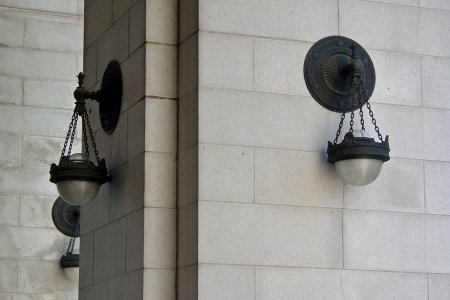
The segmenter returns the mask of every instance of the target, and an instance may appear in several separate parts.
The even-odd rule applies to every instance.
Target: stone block
[[[21,0],[1,0],[0,3],[3,6],[22,9],[28,9],[41,11],[62,13],[65,14],[69,14],[78,15],[78,1],[70,0],[59,0],[56,2],[52,0],[39,0],[35,1]]]
[[[94,232],[93,263],[93,283],[95,284],[100,282],[118,277],[125,274],[126,252],[126,220],[122,218],[99,229]]]
[[[419,160],[399,159],[394,158],[384,164],[382,171],[376,181],[366,186],[359,187],[347,185],[344,188],[344,202],[346,208],[372,210],[407,212],[414,212],[421,213],[425,212],[424,193],[424,185],[423,162]]]
[[[255,154],[255,202],[260,203],[286,205],[330,207],[341,208],[343,205],[343,185],[333,170],[333,166],[327,163],[323,153],[264,149],[257,148]]]
[[[14,77],[0,76],[0,89],[3,91],[0,95],[0,103],[5,104],[10,104],[21,105],[23,102],[23,88],[22,79]]]
[[[23,260],[19,261],[18,284],[18,289],[19,293],[60,293],[75,292],[76,288],[76,285],[65,277],[63,269],[59,266],[59,261],[29,261]]]
[[[142,154],[122,165],[112,173],[112,180],[110,184],[110,221],[115,220],[132,212],[144,206],[144,154]]]
[[[145,94],[150,97],[173,98],[177,98],[177,47],[173,46],[156,44],[146,44],[146,58],[145,73],[146,85]]]
[[[183,300],[198,299],[198,265],[191,266],[180,269],[177,270],[178,276],[178,292],[177,296],[179,300]]]
[[[339,23],[340,35],[351,37],[366,49],[372,49],[411,53],[418,53],[420,47],[418,26],[419,22],[419,8],[410,6],[400,6],[373,2],[353,0],[344,0],[339,2]],[[361,29],[361,24],[364,24],[365,28],[370,28],[370,33]]]
[[[427,213],[434,214],[439,214],[450,215],[450,205],[449,201],[450,190],[450,186],[448,183],[448,178],[450,178],[450,163],[441,162],[425,161],[424,164],[424,172],[425,182],[426,190],[425,188],[426,209]]]
[[[91,232],[81,236],[80,239],[80,251],[79,280],[79,285],[80,289],[82,289],[91,285],[92,285],[93,277],[94,255],[94,240],[93,238],[95,233]]]
[[[26,20],[25,24],[24,43],[24,47],[30,48],[61,51],[72,53],[82,53],[83,47],[81,42],[83,39],[83,27],[79,24],[67,24],[56,22],[47,22],[39,20]]]
[[[178,41],[178,0],[152,0],[147,2],[146,13],[147,17],[146,30],[146,41],[166,44],[177,45]]]
[[[52,163],[58,163],[64,143],[65,139],[63,138],[57,138],[41,136],[33,136],[23,135],[23,158],[22,160],[24,164],[34,165],[41,164],[49,166]],[[82,148],[82,143],[79,139],[75,139],[72,148],[72,153],[80,153]],[[70,119],[66,122],[69,123]]]
[[[450,110],[424,109],[423,112],[423,131],[424,133],[423,144],[427,146],[424,147],[424,158],[429,160],[446,161],[450,161],[450,139],[442,138],[438,133],[444,128],[450,128]]]
[[[144,299],[154,300],[165,299],[176,299],[176,270],[158,269],[144,269],[144,281],[143,291]]]
[[[427,215],[427,223],[426,229],[427,239],[426,243],[427,247],[427,256],[428,272],[433,273],[443,273],[450,274],[450,253],[448,250],[450,246],[450,242],[448,238],[450,231],[450,216],[434,215]]]
[[[178,207],[180,208],[190,203],[198,201],[198,147],[194,146],[183,152],[179,153],[178,162],[178,179],[177,183],[178,195]]]
[[[111,147],[110,145],[111,158],[110,165],[112,169],[116,168],[127,162],[129,145],[128,144],[128,112],[124,112],[119,116],[118,122],[114,131],[111,135]]]
[[[253,37],[246,37],[233,35],[201,32],[199,35],[199,85],[203,87],[210,87],[231,89],[240,90],[253,90],[253,72],[254,68],[253,47]]]
[[[0,44],[13,47],[19,47],[23,46],[24,40],[25,22],[18,18],[8,18],[1,14],[0,19],[1,24],[0,31]]]
[[[144,253],[144,208],[130,214],[126,218],[126,226],[127,230],[126,237],[126,272],[129,273],[138,269],[142,269],[143,265]]]
[[[156,208],[145,208],[145,217],[144,234],[145,238],[144,243],[144,268],[176,269],[176,209]]]
[[[87,90],[93,90],[92,88],[96,85],[97,81],[97,43],[93,43],[92,45],[88,47],[84,50],[83,59],[83,67],[82,69],[85,76],[84,81],[84,85]],[[100,72],[103,70],[99,70]]]
[[[0,243],[2,246],[0,249],[0,258],[24,258],[48,260],[59,260],[61,256],[61,253],[66,246],[66,240],[64,236],[59,233],[56,229],[42,228],[10,227],[3,226],[0,229]]]
[[[0,132],[0,153],[2,153],[0,160],[0,162],[11,163],[20,163],[22,159],[21,155],[22,153],[22,136],[19,135]]]
[[[128,56],[128,34],[129,30],[128,23],[128,15],[125,15],[118,20],[98,39],[97,44],[97,81],[101,81],[104,71],[111,60],[116,60],[122,63]]]
[[[378,51],[368,51],[374,65],[376,73],[376,82],[375,89],[371,98],[371,102],[376,102],[400,105],[421,106],[421,86],[420,61],[420,57],[415,55]]]
[[[422,9],[420,11],[419,17],[418,30],[420,47],[419,50],[421,54],[439,56],[449,56],[450,40],[446,37],[450,36],[450,10]]]
[[[146,99],[145,108],[145,151],[156,152],[176,153],[177,149],[177,102],[172,100],[164,99]]]
[[[363,269],[391,271],[424,272],[426,269],[427,259],[426,251],[427,247],[426,242],[426,216],[422,214],[418,214],[383,212],[377,212],[346,210],[344,213],[344,230],[343,234],[344,250],[344,260],[346,269]]]
[[[106,281],[95,285],[84,288],[80,288],[79,293],[79,299],[82,300],[108,300],[109,287],[109,283],[110,282]]]
[[[134,300],[138,300],[143,299],[143,270],[141,269],[118,278],[116,278],[110,281],[109,288],[108,299],[115,300],[121,300],[125,299]]]
[[[423,152],[435,147],[426,147],[427,143],[417,141],[422,141],[422,137],[426,138],[425,130],[426,126],[425,118],[422,109],[417,107],[390,105],[372,103],[372,108],[377,124],[384,139],[386,135],[389,135],[390,153],[390,157],[421,159],[425,156]],[[367,110],[365,108],[364,112],[366,123],[366,131],[378,142],[377,134],[375,132],[374,127],[371,123]]]
[[[198,299],[255,299],[255,267],[251,266],[214,265],[206,264],[200,264],[198,271]]]
[[[326,148],[327,140],[333,138],[339,121],[339,115],[326,110],[310,98],[286,95],[209,89],[200,89],[199,94],[199,124],[203,124],[199,127],[199,143],[228,144],[228,145],[249,146],[294,150],[317,151],[323,152]]]
[[[179,40],[180,44],[184,42],[187,38],[199,30],[199,0],[183,0],[179,2]]]
[[[85,5],[84,26],[84,47],[87,48],[103,34],[112,25],[113,21],[113,0],[95,0],[89,5]],[[115,1],[118,2],[126,2],[124,1]]]
[[[201,201],[199,205],[199,226],[198,249],[199,263],[235,264],[252,265],[304,267],[331,268],[342,268],[342,216],[340,210],[332,209],[303,208],[290,206],[260,205],[223,202]]]
[[[450,275],[436,274],[429,274],[428,276],[429,288],[429,300],[443,300],[447,299],[450,294]]]
[[[256,298],[261,300],[272,299],[286,299],[307,300],[312,299],[335,300],[342,300],[340,282],[340,275],[341,271],[337,270],[321,269],[311,269],[268,267],[256,267]]]
[[[427,274],[387,272],[358,271],[342,270],[342,289],[346,300],[356,300],[365,299],[369,300],[384,299],[400,299],[423,300],[428,299]]]
[[[213,145],[200,145],[198,170],[199,174],[199,200],[225,201],[236,202],[254,202],[255,198],[255,151],[253,148]]]
[[[30,49],[6,47],[0,47],[0,55],[3,57],[8,57],[8,59],[4,59],[2,63],[2,73],[6,75],[40,78],[43,79],[70,80],[78,73],[77,58],[75,54],[59,52],[54,52]],[[64,69],[60,67],[64,65]],[[34,66],[31,69],[30,66]]]
[[[146,81],[145,74],[145,46],[142,46],[125,60],[121,65],[122,73],[123,90],[121,112],[126,111],[133,105],[144,98]]]
[[[145,179],[144,198],[145,206],[152,207],[157,207],[176,208],[176,181],[177,177],[176,166],[176,155],[171,153],[167,153],[145,152]]]
[[[49,181],[49,166],[36,166],[14,165],[3,165],[0,169],[0,182],[2,183],[0,186],[0,193],[30,194],[57,195],[57,190],[55,185]]]
[[[450,84],[450,58],[433,57],[429,56],[423,56],[421,61],[422,63],[422,74],[423,106],[428,107],[450,109],[450,92],[448,88]]]
[[[45,196],[29,195],[21,195],[20,220],[21,226],[26,227],[34,227],[51,228],[55,228],[51,215],[52,208],[56,198],[51,196],[49,197]]]
[[[374,0],[374,2],[386,3],[391,4],[403,5],[414,6],[418,6],[420,0]]]
[[[198,203],[196,202],[179,208],[178,215],[178,245],[177,243],[178,251],[178,268],[186,267],[197,264],[198,260]]]
[[[420,0],[420,6],[430,8],[441,9],[450,10],[450,4],[448,1],[444,0]]]
[[[193,146],[198,143],[198,133],[199,129],[198,125],[198,91],[194,90],[193,92],[185,96],[179,100],[178,115],[178,151],[181,152]]]
[[[219,0],[211,1],[200,1],[200,30],[207,30],[279,38],[292,39],[306,41],[315,41],[325,36],[338,33],[338,2],[333,0],[328,0],[320,1],[310,0],[302,1],[302,5],[299,5],[297,0],[288,0],[280,2],[276,2],[267,0],[263,1],[254,1],[242,0],[230,2],[226,2]]]
[[[113,20],[115,21],[125,14],[128,11],[140,0],[112,0],[113,4]]]
[[[146,41],[146,20],[147,22],[146,13],[146,8],[147,4],[145,0],[140,0],[130,9],[128,15],[129,23],[128,42],[129,50],[129,54],[131,54],[136,50],[142,46]]]
[[[19,226],[20,222],[20,206],[21,204],[20,195],[14,194],[0,194],[0,207],[3,207],[0,211],[0,225],[13,226]]]
[[[75,100],[73,96],[73,92],[77,86],[76,80],[68,81],[44,80],[39,80],[27,79],[24,83],[24,104],[26,105],[43,107],[69,109],[73,110],[75,106],[74,105]]]
[[[18,281],[17,283],[18,273],[18,265],[17,261],[11,260],[0,260],[0,268],[3,272],[0,272],[0,292],[16,292],[18,287]]]
[[[132,106],[127,112],[128,116],[128,130],[127,134],[128,154],[128,159],[131,159],[144,152],[145,150],[145,125],[146,121],[145,114],[145,109],[146,101],[142,100]]]
[[[178,79],[178,97],[181,98],[192,92],[194,90],[198,88],[199,76],[199,52],[198,54],[199,45],[198,34],[193,34],[195,35],[190,36],[187,40],[180,44],[179,49],[179,56]]]
[[[80,230],[82,235],[86,234],[104,226],[109,223],[109,213],[110,191],[110,184],[106,183],[100,187],[100,190],[96,198],[90,202],[82,205],[81,207],[80,220]]]
[[[0,299],[3,300],[78,300],[78,292],[71,292],[73,293],[56,294],[52,293],[38,294],[15,294],[17,293],[11,294],[6,294],[0,293]]]
[[[68,126],[72,115],[72,111],[66,110],[43,108],[19,106],[7,105],[0,105],[0,126],[4,132],[31,135],[38,135],[56,137],[65,137],[67,132]],[[52,122],[48,122],[48,120],[52,120]]]
[[[254,76],[255,83],[254,87],[255,91],[286,94],[309,96],[309,94],[304,79],[302,68],[306,54],[311,46],[311,43],[303,43],[290,41],[267,39],[255,38],[254,61]]]

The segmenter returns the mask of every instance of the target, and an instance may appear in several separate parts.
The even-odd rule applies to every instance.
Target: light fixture
[[[74,282],[78,282],[79,274],[79,253],[74,253],[74,249],[76,238],[80,236],[79,224],[80,212],[80,206],[69,204],[60,197],[58,197],[54,203],[52,209],[52,219],[55,226],[61,233],[70,237],[69,244],[65,254],[60,259],[60,265],[68,279]]]
[[[304,64],[304,78],[309,92],[318,103],[329,110],[341,113],[340,121],[334,142],[328,142],[328,162],[335,165],[336,172],[345,183],[358,186],[366,185],[372,182],[378,177],[384,162],[389,160],[389,136],[383,139],[373,113],[371,106],[368,101],[373,92],[375,85],[375,70],[372,62],[367,52],[361,46],[351,39],[341,36],[329,36],[320,40],[313,45],[306,56]],[[369,136],[365,129],[363,106],[366,105],[380,143]],[[350,113],[350,126],[342,141],[338,143],[346,113]],[[354,130],[354,111],[359,110],[361,130]]]
[[[50,181],[56,184],[59,193],[63,200],[71,204],[78,205],[82,205],[92,200],[97,196],[101,184],[105,183],[109,178],[105,160],[99,158],[97,148],[85,104],[87,99],[95,100],[99,102],[99,108],[100,120],[103,130],[110,135],[114,130],[117,124],[120,113],[122,94],[122,81],[120,65],[117,61],[111,61],[108,65],[104,73],[100,90],[93,92],[86,91],[83,85],[84,74],[79,73],[78,78],[78,86],[74,92],[74,96],[76,100],[76,104],[69,127],[61,155],[59,165],[52,164],[50,170]],[[82,120],[82,133],[85,152],[72,154],[71,153],[79,116]],[[89,143],[92,146],[96,163],[91,160]],[[87,138],[89,133],[90,141]]]

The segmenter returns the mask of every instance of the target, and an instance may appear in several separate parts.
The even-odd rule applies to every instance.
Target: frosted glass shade
[[[94,181],[80,180],[65,180],[57,183],[57,189],[59,193],[63,200],[71,204],[76,205],[81,205],[91,201],[96,197],[99,191],[100,185],[99,183]],[[70,160],[75,163],[83,163],[90,160],[85,154],[79,153],[75,153],[70,156]]]
[[[78,282],[79,280],[79,267],[67,267],[63,269],[65,270],[64,271],[65,275],[70,281],[74,282]]]
[[[383,163],[383,161],[377,159],[363,158],[356,159],[348,159],[335,162],[335,168],[338,175],[346,184],[357,186],[361,186],[366,185],[372,182],[377,178],[381,171]]]
[[[93,200],[97,195],[99,191],[100,185],[99,183],[90,181],[74,180],[65,180],[57,183],[57,188],[58,192],[63,199],[65,201],[73,205],[81,205]]]

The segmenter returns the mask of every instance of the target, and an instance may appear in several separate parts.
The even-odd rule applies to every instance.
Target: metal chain
[[[100,159],[98,153],[98,152],[95,141],[94,136],[90,123],[87,111],[85,111],[84,114],[88,128],[92,144],[93,150],[94,148],[94,153],[96,157],[97,162],[100,166]]]
[[[365,131],[364,121],[363,114],[362,106],[360,106],[360,110],[359,113],[360,117],[361,129],[363,131]]]
[[[69,128],[67,133],[63,148],[62,150],[60,159],[62,159],[64,156],[67,146],[69,139],[70,138],[74,123],[75,122],[73,121],[78,119],[76,112],[74,112],[72,116],[71,123],[69,124]],[[75,126],[76,128],[76,125]]]
[[[89,146],[86,131],[85,118],[83,117],[84,113],[82,116],[83,138],[85,146],[85,153],[88,158],[90,157],[89,148]]]
[[[354,117],[354,111],[352,111],[350,117],[350,125],[349,132],[353,133]]]
[[[338,129],[336,133],[336,136],[334,140],[334,144],[336,145],[338,141],[338,139],[340,135],[343,124],[343,122],[345,118],[345,113],[346,112],[342,113]]]
[[[73,143],[75,135],[78,119],[78,116],[76,116],[74,122],[73,126],[72,131],[69,147],[68,152],[68,156],[72,155],[71,154]]]
[[[374,117],[373,110],[372,112],[371,106],[369,102],[367,102],[366,105],[369,111],[369,114],[372,120],[372,124],[374,125],[375,129],[376,132],[380,141],[383,142],[383,138],[381,134],[378,126],[377,125],[376,119]]]

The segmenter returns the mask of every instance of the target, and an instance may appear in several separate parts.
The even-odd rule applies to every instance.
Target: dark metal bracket
[[[307,88],[315,100],[321,105],[329,110],[342,113],[353,111],[366,103],[372,94],[375,86],[375,69],[370,57],[363,47],[351,39],[341,36],[329,36],[320,40],[313,45],[306,56],[304,64],[304,76]],[[361,99],[356,99],[350,95],[352,78],[356,76],[360,77],[364,84],[365,94],[365,98],[361,103]]]
[[[79,237],[80,235],[79,225],[80,213],[80,206],[70,204],[66,202],[59,196],[54,203],[52,209],[52,219],[55,226],[59,231],[65,235],[72,237]]]
[[[83,81],[85,76],[81,71],[78,76],[78,86],[74,92],[74,96],[78,104],[84,104],[86,99],[96,100],[99,104],[99,111],[100,121],[103,129],[107,134],[111,134],[117,125],[120,114],[122,98],[122,78],[120,65],[118,61],[114,60],[108,64],[103,75],[100,91],[86,91],[83,85]],[[77,105],[79,108],[81,105]]]

